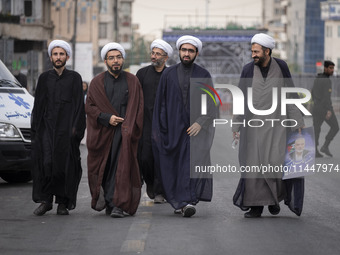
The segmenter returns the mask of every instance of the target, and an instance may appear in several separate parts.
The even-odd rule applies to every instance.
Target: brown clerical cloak
[[[115,179],[113,201],[114,205],[122,209],[126,212],[132,215],[136,212],[140,200],[141,192],[141,182],[137,158],[137,153],[138,141],[142,134],[143,120],[143,96],[141,87],[137,77],[132,74],[125,72],[129,92],[126,113],[121,129],[122,135],[122,139]],[[101,211],[105,208],[104,195],[102,186],[102,182],[108,158],[115,133],[114,126],[106,127],[96,121],[100,113],[110,113],[118,116],[118,114],[111,104],[105,92],[104,81],[105,71],[94,78],[91,82],[87,96],[85,108],[87,115],[87,138],[88,156],[87,160],[89,185],[92,198],[91,207],[95,210]]]

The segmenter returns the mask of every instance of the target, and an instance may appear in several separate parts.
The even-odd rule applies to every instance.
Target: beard
[[[122,69],[123,65],[119,66],[113,66],[115,65],[111,66],[107,65],[108,70],[112,73],[116,75],[120,74],[120,73]]]
[[[55,61],[52,62],[54,68],[58,69],[64,67],[66,63],[66,59],[65,61],[59,60]]]
[[[253,58],[254,60],[254,64],[258,66],[263,66],[263,64],[265,61],[265,57],[263,56],[264,57]]]
[[[192,65],[195,60],[196,56],[192,59],[188,58],[190,59],[185,59],[182,57],[180,57],[180,60],[183,65],[188,66]]]
[[[165,63],[164,59],[158,59],[160,60],[156,60],[153,62],[152,60],[151,65],[155,67],[159,67],[163,65]]]

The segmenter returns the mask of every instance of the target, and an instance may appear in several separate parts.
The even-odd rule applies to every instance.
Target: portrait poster
[[[314,127],[309,127],[301,130],[300,134],[298,130],[294,132],[290,132],[287,137],[286,150],[284,166],[284,174],[282,179],[288,179],[301,177],[315,173],[311,170],[314,168],[315,160],[315,148]]]

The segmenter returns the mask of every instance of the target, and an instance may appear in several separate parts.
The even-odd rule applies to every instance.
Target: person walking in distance
[[[324,121],[331,127],[325,138],[325,142],[321,148],[320,151],[330,157],[333,156],[329,150],[329,146],[331,142],[339,131],[339,127],[338,123],[337,118],[334,112],[331,99],[332,87],[332,83],[329,77],[333,75],[334,71],[335,64],[327,59],[324,63],[324,72],[319,74],[314,81],[312,92],[312,97],[314,102],[313,111],[313,123],[315,135],[315,144],[316,148],[315,153],[316,157],[324,157],[318,150],[320,131],[321,133],[321,127]]]

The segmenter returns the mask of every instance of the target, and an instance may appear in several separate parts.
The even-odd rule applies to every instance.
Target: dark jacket
[[[313,111],[313,115],[315,114],[325,116],[327,112],[327,111],[331,111],[333,110],[331,98],[332,86],[331,80],[330,80],[329,76],[324,73],[320,73],[316,78],[313,85],[312,92],[312,96],[314,103]]]

